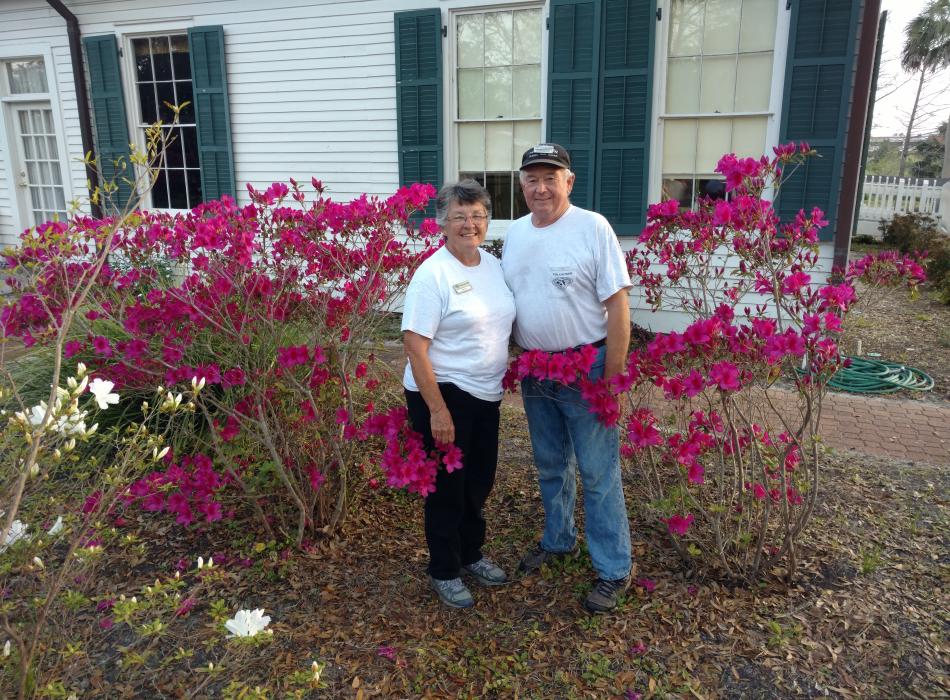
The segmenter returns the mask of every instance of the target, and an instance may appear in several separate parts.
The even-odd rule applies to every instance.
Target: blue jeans
[[[573,549],[577,534],[574,516],[576,493],[575,458],[583,484],[586,540],[594,568],[601,579],[616,580],[627,576],[631,569],[630,533],[620,473],[618,427],[605,427],[581,397],[578,388],[551,381],[526,378],[522,383],[521,388],[545,514],[545,525],[541,547],[552,552],[566,552]],[[591,379],[603,377],[605,347],[601,347],[590,375]]]

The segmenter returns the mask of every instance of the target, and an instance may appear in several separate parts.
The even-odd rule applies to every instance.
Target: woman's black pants
[[[494,484],[497,463],[500,401],[492,402],[477,398],[450,383],[440,383],[439,387],[455,426],[455,444],[463,454],[463,468],[450,473],[440,464],[436,480],[436,490],[426,497],[424,509],[425,534],[430,554],[429,574],[435,579],[446,580],[458,577],[462,566],[481,560],[486,531],[482,508]],[[414,430],[422,435],[426,452],[430,452],[436,447],[431,432],[430,413],[420,393],[406,390],[405,394],[410,422]]]

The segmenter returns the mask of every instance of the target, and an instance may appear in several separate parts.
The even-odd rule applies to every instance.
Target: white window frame
[[[12,236],[17,236],[28,227],[29,216],[22,213],[17,190],[16,172],[13,164],[20,145],[15,142],[10,115],[10,106],[15,104],[41,101],[50,103],[56,136],[58,156],[60,162],[65,201],[68,207],[75,200],[68,150],[66,144],[66,134],[63,111],[60,100],[52,50],[49,45],[36,44],[19,46],[14,50],[0,50],[0,69],[4,74],[0,78],[3,82],[4,89],[0,95],[0,130],[7,155],[4,159],[4,173],[9,185],[8,196],[10,200],[11,219],[14,227]],[[30,58],[43,58],[47,84],[47,92],[18,95],[8,95],[5,62]]]
[[[526,2],[471,5],[463,2],[447,2],[443,18],[447,31],[443,57],[444,80],[443,101],[443,171],[446,182],[457,178],[458,147],[455,116],[457,112],[457,19],[460,15],[526,9],[540,9],[542,17],[540,79],[541,84],[540,109],[541,134],[542,140],[547,132],[548,36],[547,23],[550,10],[549,1],[542,2]],[[489,224],[486,240],[503,238],[512,219],[492,219]]]
[[[734,112],[712,115],[707,113],[689,114],[677,114],[672,118],[665,114],[669,35],[672,0],[658,0],[658,6],[661,10],[661,19],[657,22],[654,58],[654,83],[652,111],[653,116],[650,143],[651,162],[648,189],[648,202],[659,202],[662,195],[662,172],[664,125],[666,119],[753,116],[767,116],[765,154],[771,154],[771,149],[779,143],[781,113],[783,100],[791,10],[787,6],[787,0],[776,0],[777,10],[769,106],[766,112]]]
[[[138,20],[127,22],[115,22],[114,26],[121,50],[120,66],[128,132],[131,140],[142,153],[146,147],[144,134],[139,124],[140,107],[139,102],[132,40],[157,36],[165,36],[171,34],[187,34],[189,29],[196,25],[193,17],[179,17],[146,22]],[[168,208],[159,210],[171,214],[188,212],[188,210]],[[153,208],[151,191],[143,204],[149,209]]]

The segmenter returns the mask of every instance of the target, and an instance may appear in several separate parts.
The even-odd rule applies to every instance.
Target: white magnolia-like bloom
[[[14,520],[9,531],[6,536],[5,541],[0,546],[0,552],[4,551],[10,546],[19,541],[28,537],[27,532],[29,526],[19,520]]]
[[[54,523],[48,531],[48,535],[52,536],[56,535],[63,530],[64,526],[63,520],[62,516],[58,516]]]
[[[41,401],[40,404],[32,407],[28,416],[29,423],[34,426],[40,426],[44,424],[44,419],[46,418],[47,410],[47,404]]]
[[[97,377],[88,385],[89,392],[93,394],[100,410],[105,410],[111,405],[118,404],[120,399],[119,394],[111,392],[114,387],[114,382],[103,380]]]
[[[271,620],[270,616],[266,616],[263,609],[248,610],[244,609],[238,611],[234,617],[225,622],[225,628],[230,632],[229,637],[253,637],[262,631],[267,627]]]
[[[11,641],[7,639],[3,646],[3,657],[9,657],[11,652]]]

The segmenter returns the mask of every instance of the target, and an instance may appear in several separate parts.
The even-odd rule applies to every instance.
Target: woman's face
[[[486,237],[488,224],[488,214],[486,208],[480,203],[469,204],[454,202],[449,206],[443,231],[446,237],[446,245],[453,254],[460,258],[472,257]]]

